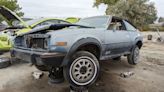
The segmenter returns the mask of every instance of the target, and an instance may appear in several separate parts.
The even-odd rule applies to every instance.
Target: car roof
[[[86,17],[87,18],[91,18],[102,17],[106,17],[113,18],[121,20],[125,20],[125,19],[112,15],[98,15],[100,16],[96,16]],[[84,19],[85,19],[85,18],[84,17]]]

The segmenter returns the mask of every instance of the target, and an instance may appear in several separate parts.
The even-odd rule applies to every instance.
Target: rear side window
[[[114,21],[116,22],[111,22],[110,25],[108,29],[111,30],[126,30],[123,22],[121,21]]]
[[[119,30],[123,31],[124,30],[125,32],[126,28],[125,25],[123,21],[123,20],[115,18],[112,18],[112,20],[110,24],[108,29],[111,30]]]
[[[135,27],[128,22],[126,21],[124,21],[126,28],[128,31],[135,31],[137,29]]]

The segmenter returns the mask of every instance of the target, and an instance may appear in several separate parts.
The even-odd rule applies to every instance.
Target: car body
[[[16,58],[31,62],[35,65],[40,66],[46,66],[54,68],[58,67],[63,68],[66,78],[72,86],[77,86],[75,87],[84,86],[88,86],[92,84],[96,79],[98,75],[99,67],[99,61],[107,60],[111,58],[115,59],[121,56],[127,56],[129,64],[135,65],[138,63],[139,55],[139,50],[142,45],[142,37],[140,33],[131,23],[126,20],[112,16],[96,16],[82,19],[75,24],[60,24],[47,26],[43,26],[37,29],[33,30],[29,32],[16,37],[14,44],[14,48],[11,51],[11,55]]]
[[[53,18],[42,18],[30,20],[28,19],[29,20],[25,19],[28,21],[25,21],[19,17],[13,12],[7,8],[2,6],[0,6],[0,13],[4,18],[6,20],[10,27],[5,30],[3,30],[0,34],[0,51],[9,51],[13,44],[12,45],[12,41],[15,37],[17,35],[28,32],[29,31],[32,29],[33,29],[39,26],[51,24],[57,24],[60,23],[58,24],[62,23],[61,24],[65,23],[63,24],[70,23],[66,21],[61,19]]]

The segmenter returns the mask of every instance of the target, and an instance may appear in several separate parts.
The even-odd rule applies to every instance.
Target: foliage
[[[164,22],[164,17],[160,17],[158,21],[159,22]]]
[[[19,10],[23,9],[19,6],[19,5],[17,1],[18,0],[0,0],[0,6],[4,6],[8,8],[12,11],[13,11],[19,16],[23,16],[25,14]],[[2,18],[0,18],[0,21],[2,21]]]
[[[117,0],[118,1],[117,2],[110,4],[112,3],[105,2],[105,0],[96,0],[95,5],[100,5],[102,3],[107,4],[105,5],[109,5],[108,6],[106,10],[106,14],[108,15],[112,15],[126,19],[130,21],[139,28],[141,28],[145,25],[151,24],[152,23],[156,20],[157,16],[157,12],[155,7],[153,3],[148,0]],[[113,0],[108,0],[108,1],[112,1]],[[116,0],[114,0],[115,2]]]
[[[159,30],[164,32],[164,27],[160,27]]]
[[[103,3],[104,4],[109,5],[113,5],[120,0],[96,0],[94,4],[94,6],[98,7],[99,5]]]
[[[152,27],[148,25],[145,25],[141,28],[143,29],[139,31],[157,31],[158,28],[160,30],[158,31],[163,31],[164,33],[164,27],[161,26],[157,27]]]

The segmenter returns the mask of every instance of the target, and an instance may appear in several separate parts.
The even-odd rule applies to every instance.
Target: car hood
[[[14,26],[12,22],[15,21],[19,21],[24,27],[28,27],[30,26],[26,24],[22,19],[9,9],[3,6],[0,6],[0,13],[2,16],[3,17],[4,17],[6,21],[8,24],[8,25],[13,26]]]
[[[55,31],[60,30],[64,28],[66,28],[72,26],[81,27],[77,29],[86,28],[94,28],[92,27],[85,26],[81,25],[71,24],[55,24],[51,25],[47,25],[35,28],[28,32],[20,35],[20,36],[28,34],[42,33],[44,34],[50,31],[45,31],[47,30],[54,30]]]

